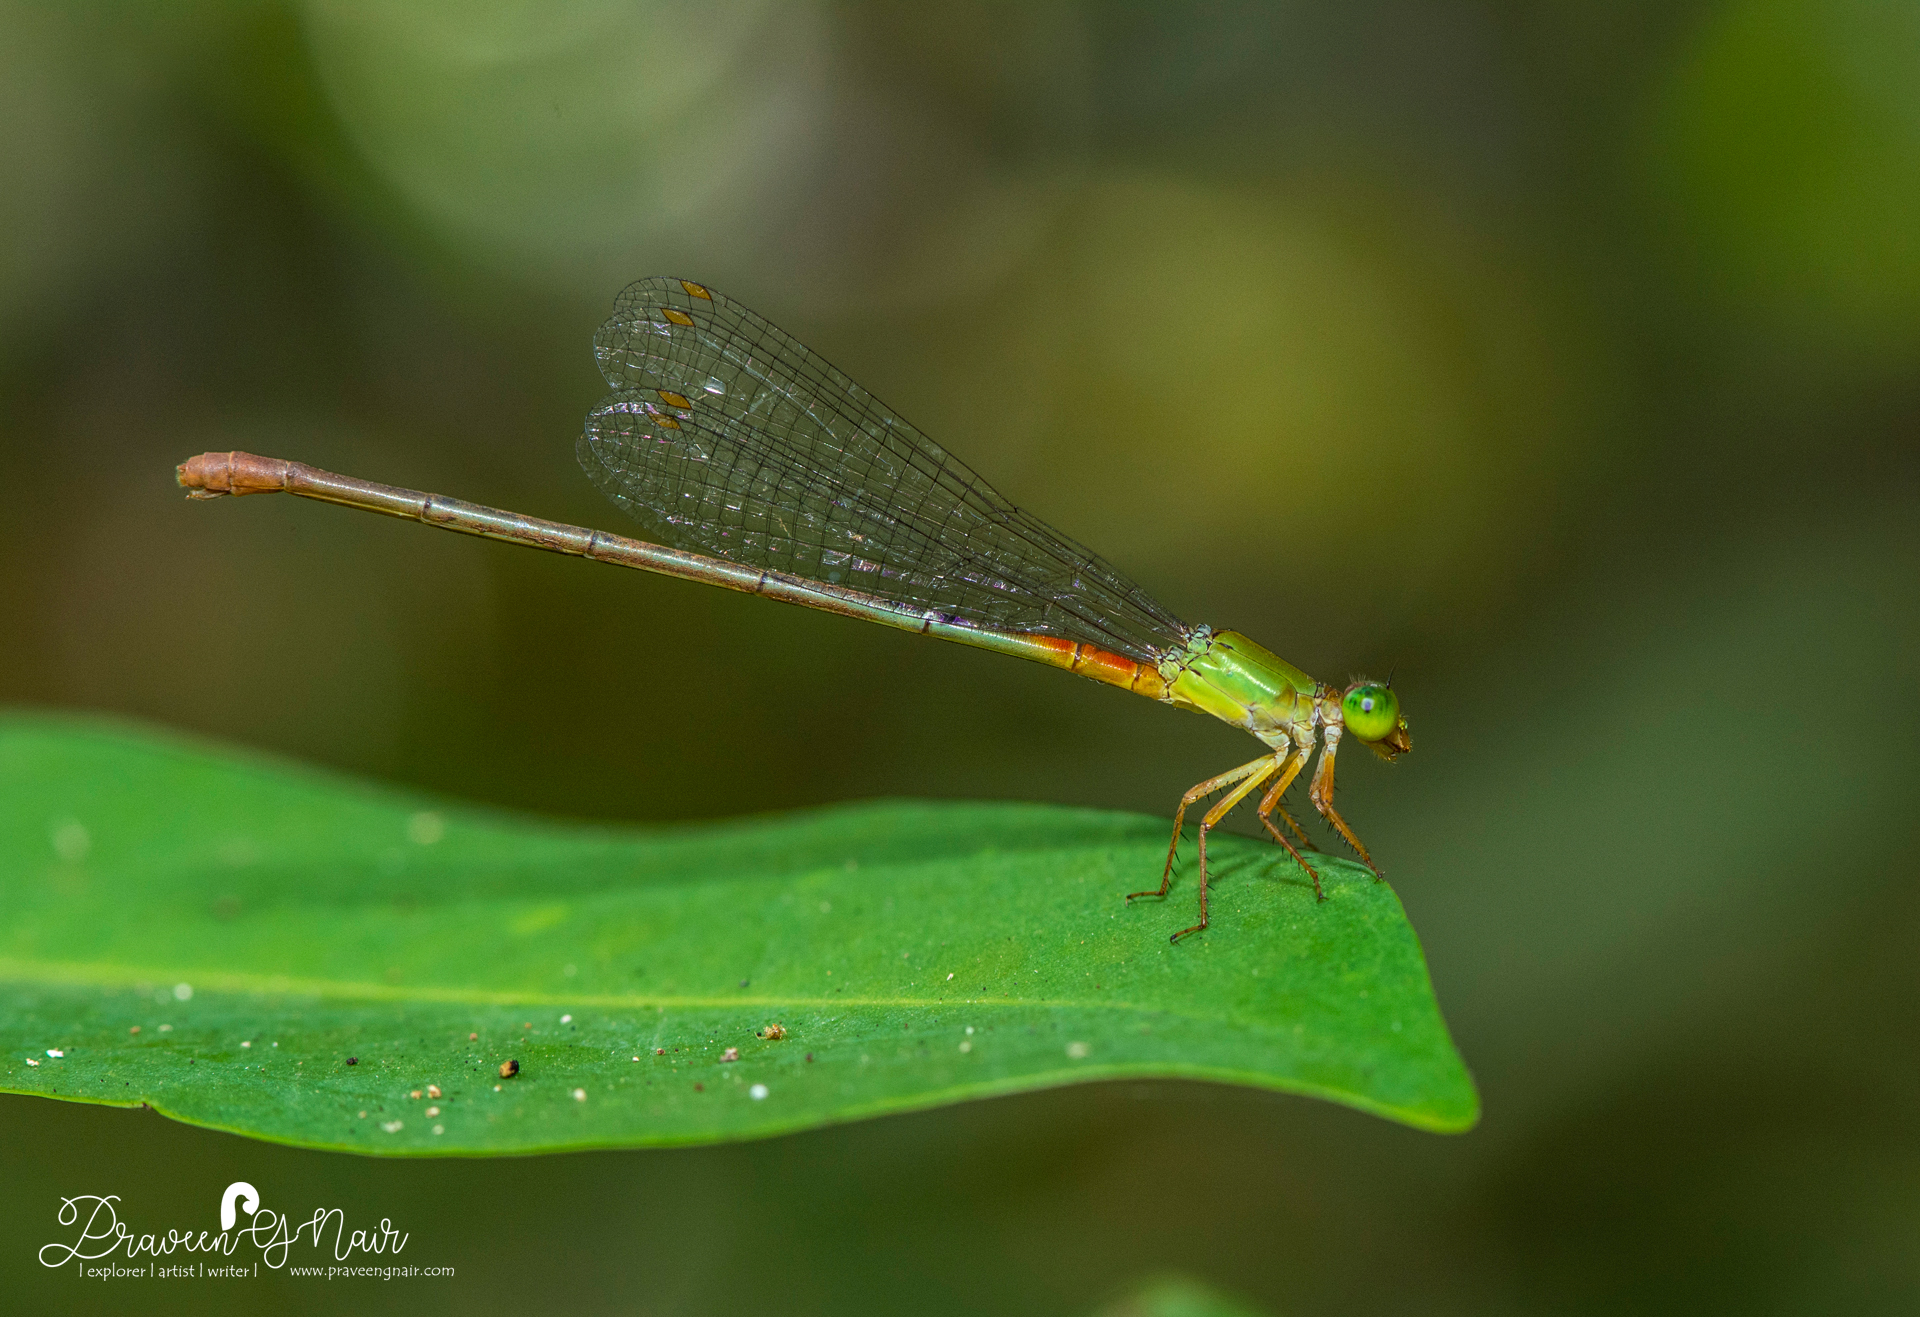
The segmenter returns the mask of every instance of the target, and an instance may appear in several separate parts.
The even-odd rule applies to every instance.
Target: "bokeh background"
[[[394,1309],[469,1300],[524,1311],[1085,1313],[1146,1274],[1182,1273],[1277,1313],[1910,1312],[1920,1307],[1920,923],[1915,664],[1920,622],[1920,8],[1897,0],[1290,5],[308,2],[0,6],[0,702],[123,714],[444,795],[581,818],[677,821],[883,795],[1027,799],[1167,813],[1181,788],[1245,756],[1233,732],[1048,670],[794,609],[287,500],[185,504],[171,467],[199,450],[244,448],[571,521],[631,531],[574,467],[571,443],[602,388],[589,339],[625,281],[655,272],[705,280],[797,334],[1047,519],[1102,550],[1187,618],[1241,628],[1321,676],[1393,670],[1418,744],[1395,766],[1354,759],[1342,795],[1408,905],[1487,1111],[1477,1132],[1440,1139],[1318,1103],[1191,1085],[1108,1085],[1002,1100],[732,1148],[408,1165],[275,1149],[137,1114],[6,1098],[0,1246],[8,1288],[43,1311],[122,1311],[133,1297],[46,1274],[31,1259],[62,1194],[118,1191],[150,1221],[191,1219],[230,1178],[412,1225],[418,1261],[457,1264],[457,1281],[139,1296],[138,1306]]]

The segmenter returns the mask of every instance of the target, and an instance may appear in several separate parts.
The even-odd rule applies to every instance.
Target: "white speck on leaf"
[[[396,1133],[403,1128],[403,1121],[397,1119],[382,1123],[381,1127],[385,1132],[392,1133]]]
[[[173,995],[176,1000],[184,1002],[191,999],[193,995],[193,987],[188,983],[182,982],[176,984],[173,989]]]
[[[587,1096],[586,1091],[582,1088],[577,1088],[572,1091],[573,1099],[580,1102],[585,1102]]]
[[[762,1100],[766,1098],[769,1092],[768,1087],[764,1084],[753,1084],[749,1091],[749,1096],[754,1100]]]
[[[74,819],[66,819],[58,822],[50,831],[51,844],[59,858],[68,863],[77,864],[85,859],[91,848],[90,834],[83,824]]]
[[[566,1024],[571,1023],[573,1018],[570,1014],[563,1014],[560,1018],[561,1023]]]
[[[46,1050],[46,1056],[57,1059],[64,1057],[64,1050],[56,1048],[50,1048]]]
[[[1085,1059],[1090,1053],[1090,1047],[1086,1042],[1075,1041],[1066,1045],[1066,1055],[1071,1059]]]

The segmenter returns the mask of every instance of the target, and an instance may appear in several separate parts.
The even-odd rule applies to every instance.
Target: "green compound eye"
[[[1398,724],[1399,713],[1397,697],[1387,687],[1364,683],[1349,690],[1342,700],[1343,721],[1347,730],[1363,741],[1377,741],[1389,735]]]

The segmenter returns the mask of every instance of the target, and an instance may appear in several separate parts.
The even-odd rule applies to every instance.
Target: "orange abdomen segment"
[[[1098,647],[1058,637],[1030,633],[998,632],[952,624],[935,623],[927,628],[929,634],[1047,664],[1159,701],[1166,697],[1166,685],[1157,668]]]

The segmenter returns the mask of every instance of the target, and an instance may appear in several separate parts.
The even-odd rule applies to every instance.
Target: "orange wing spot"
[[[676,430],[682,428],[679,422],[675,419],[669,416],[655,414],[652,419],[661,427],[674,429]]]
[[[686,280],[680,280],[681,285],[687,294],[694,297],[710,301],[712,296],[709,290],[703,286]]]
[[[662,400],[672,406],[684,409],[690,409],[693,403],[686,397],[680,394],[662,389],[656,391]]]
[[[691,317],[675,308],[662,308],[662,315],[673,324],[685,327],[691,327],[694,323]]]

